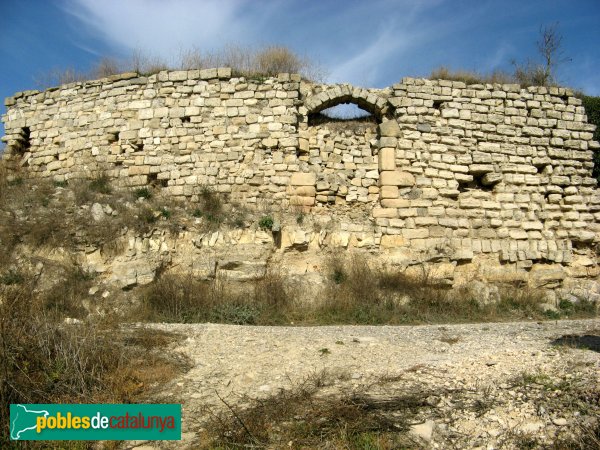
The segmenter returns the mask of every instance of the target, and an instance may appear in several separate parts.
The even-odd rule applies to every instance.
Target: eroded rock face
[[[305,225],[283,221],[280,231],[274,232],[251,227],[244,229],[224,229],[208,232],[189,228],[176,234],[158,228],[142,237],[129,232],[120,238],[118,244],[108,249],[88,247],[74,254],[84,270],[98,275],[95,283],[104,285],[109,289],[128,289],[150,283],[161,273],[176,273],[200,279],[217,279],[234,283],[242,283],[262,279],[269,271],[281,274],[299,293],[302,301],[312,303],[329,280],[329,266],[331,258],[339,258],[349,265],[356,256],[374,269],[402,273],[417,280],[422,279],[465,292],[483,306],[496,303],[500,300],[499,286],[522,286],[546,293],[547,309],[555,308],[560,300],[600,302],[600,282],[594,277],[583,278],[570,276],[571,269],[559,264],[533,264],[529,267],[522,267],[518,264],[504,264],[490,257],[478,257],[458,263],[453,260],[456,251],[450,247],[426,248],[420,251],[407,249],[396,245],[393,238],[379,248],[360,232],[344,231],[330,223],[327,229],[314,230],[314,223],[308,219]],[[597,265],[592,258],[582,256],[575,259],[585,270],[597,270]],[[74,256],[54,251],[54,257],[69,258]]]

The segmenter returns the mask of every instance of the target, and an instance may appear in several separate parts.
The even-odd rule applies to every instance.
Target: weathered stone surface
[[[290,184],[296,186],[314,186],[316,183],[316,174],[312,173],[293,173],[290,179]]]
[[[406,243],[405,238],[399,235],[383,235],[381,241],[380,246],[385,249],[403,247]]]
[[[414,436],[424,440],[429,443],[432,439],[435,427],[435,423],[433,420],[429,420],[421,424],[411,425],[409,432]]]
[[[217,277],[223,277],[228,280],[237,281],[244,281],[260,279],[264,276],[266,269],[266,261],[257,261],[235,258],[221,259],[217,263]]]
[[[315,203],[315,197],[293,196],[291,197],[290,198],[290,205],[303,206],[313,206]]]
[[[379,152],[379,170],[384,171],[393,171],[396,169],[395,158],[395,148],[381,148]]]
[[[397,186],[382,186],[380,191],[380,195],[382,199],[394,199],[399,197],[399,190]]]
[[[554,288],[567,276],[561,265],[549,265],[540,264],[532,267],[530,273],[531,283],[536,287]]]
[[[491,186],[496,184],[503,180],[502,174],[498,173],[492,173],[486,173],[482,176],[481,181],[483,185],[487,186]]]
[[[92,218],[95,221],[100,221],[104,219],[105,218],[105,214],[102,206],[98,203],[94,203],[91,208],[91,212]]]
[[[397,121],[392,119],[392,120],[383,121],[379,126],[380,135],[384,137],[401,137],[401,130],[399,126]]]
[[[415,177],[411,173],[402,171],[382,171],[380,174],[380,186],[392,186],[409,187],[415,185]]]

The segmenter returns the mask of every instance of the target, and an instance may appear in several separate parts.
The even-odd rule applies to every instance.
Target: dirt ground
[[[412,419],[408,433],[414,440],[414,446],[424,448],[533,448],[551,446],[561,439],[577,439],[595,424],[600,407],[597,395],[600,385],[600,319],[587,320],[447,325],[401,326],[260,327],[207,324],[156,324],[151,326],[188,336],[171,351],[183,353],[191,359],[192,369],[158,391],[152,400],[183,404],[183,440],[177,443],[131,442],[128,448],[194,448],[201,443],[207,410],[224,410],[224,403],[235,405],[253,398],[264,398],[274,395],[282,389],[291,389],[315,374],[326,374],[331,382],[324,386],[322,396],[358,392],[377,398],[391,398],[402,393],[416,393],[424,397],[426,406]]]

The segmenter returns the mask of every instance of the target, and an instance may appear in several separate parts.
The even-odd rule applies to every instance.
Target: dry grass
[[[110,402],[118,403],[137,401],[142,398],[159,383],[165,382],[185,369],[185,361],[168,358],[161,350],[180,337],[145,329],[126,332],[120,329],[118,323],[106,320],[101,322],[83,322],[73,325],[65,325],[59,312],[65,306],[52,304],[48,313],[48,295],[55,300],[60,297],[53,292],[45,295],[37,291],[35,279],[27,279],[20,283],[0,286],[0,404],[5,405],[12,403],[87,403]],[[7,407],[0,410],[0,445],[4,448],[9,444],[7,432],[9,419]],[[76,291],[77,278],[71,278],[68,291]]]
[[[456,81],[461,81],[467,84],[510,84],[519,82],[515,77],[515,76],[502,71],[497,70],[487,74],[479,73],[479,72],[462,69],[454,70],[444,66],[442,66],[433,70],[432,71],[429,76],[430,79],[436,79]]]
[[[185,368],[185,360],[171,358],[159,352],[177,338],[142,329],[131,333],[120,328],[118,319],[110,315],[100,321],[89,318],[81,300],[86,299],[94,276],[74,264],[64,268],[44,264],[43,277],[34,269],[35,261],[23,257],[20,246],[27,248],[42,246],[71,250],[90,242],[112,242],[124,222],[94,224],[90,219],[89,204],[77,205],[74,191],[47,181],[21,179],[0,171],[0,340],[0,403],[67,403],[128,402],[140,400],[158,384],[171,378]],[[93,180],[85,189],[90,189],[92,197],[85,200],[114,199],[115,193]],[[0,409],[0,448],[10,447],[8,436],[8,409]],[[65,448],[89,448],[85,442],[56,447]],[[63,322],[65,317],[81,319],[73,325]],[[34,443],[27,446],[33,448],[47,448]],[[102,226],[109,227],[111,236]]]
[[[221,323],[274,325],[288,322],[287,316],[293,302],[293,292],[285,284],[283,277],[273,272],[268,272],[264,278],[254,282],[246,283],[242,289],[230,284],[215,280],[198,280],[190,275],[179,275],[167,274],[145,288],[140,296],[140,309],[133,313],[133,317],[140,318],[149,321],[182,322],[216,322]]]
[[[369,385],[349,388],[345,375],[334,376],[331,372],[323,371],[310,376],[288,389],[282,389],[267,398],[252,398],[245,396],[233,399],[219,397],[222,404],[205,408],[200,448],[278,448],[369,449],[430,448],[408,432],[411,424],[432,420],[452,425],[457,419],[456,413],[481,417],[497,406],[501,412],[506,407],[505,400],[497,400],[489,386],[472,389],[436,387],[432,389],[418,379],[401,374],[378,378]],[[506,427],[498,437],[498,448],[598,449],[600,429],[596,420],[600,406],[597,386],[587,386],[575,383],[552,384],[549,377],[536,374],[519,378],[512,387],[526,394],[520,399],[534,408],[543,404],[551,418],[557,415],[575,417],[573,411],[580,411],[580,423],[558,430],[552,445],[543,446],[535,437]],[[473,444],[468,435],[442,432],[436,436],[436,443],[441,449]]]
[[[559,312],[552,317],[539,312],[538,305],[543,301],[540,292],[509,286],[502,287],[498,304],[482,305],[470,290],[449,290],[445,282],[426,271],[419,273],[372,267],[364,256],[341,257],[333,255],[324,267],[329,279],[313,305],[297,305],[292,288],[282,274],[271,271],[263,280],[245,283],[246,294],[225,280],[199,281],[188,277],[172,280],[168,277],[153,284],[141,295],[148,320],[160,320],[194,322],[203,321],[262,324],[386,324],[465,322],[595,316],[594,304],[590,302],[561,302]],[[113,187],[109,179],[101,174],[92,180],[73,181],[66,185],[43,180],[24,179],[0,175],[0,247],[0,261],[5,269],[0,270],[0,280],[13,278],[18,271],[11,261],[15,254],[22,250],[45,247],[49,249],[61,248],[69,252],[91,247],[112,255],[121,251],[128,230],[133,230],[136,235],[146,234],[157,228],[167,229],[174,235],[194,221],[197,227],[206,231],[216,230],[220,226],[245,227],[249,221],[246,210],[230,205],[226,198],[208,188],[202,190],[196,203],[179,204],[162,196],[159,189],[152,186],[134,191]],[[46,309],[76,317],[84,316],[77,300],[84,291],[47,292]],[[91,208],[95,202],[114,212],[96,220],[92,219]],[[90,274],[74,273],[64,280],[66,287],[83,285],[69,281],[74,277],[86,277]],[[264,224],[271,223],[271,216],[264,216]],[[189,292],[180,292],[186,285]],[[254,224],[263,223],[255,217]]]
[[[582,378],[580,372],[573,371],[571,378],[558,378],[542,372],[523,372],[511,380],[512,386],[518,389],[526,390],[531,402],[538,408],[542,407],[550,417],[569,417],[574,423],[573,429],[558,430],[552,445],[543,448],[573,450],[600,449],[600,395],[600,387],[594,383]],[[540,444],[536,439],[526,435],[509,436],[505,439],[523,449],[525,442],[530,441],[530,448],[542,448]]]
[[[4,213],[0,215],[0,244],[5,252],[2,256],[8,258],[19,244],[33,247],[62,248],[72,250],[87,246],[104,247],[114,245],[129,228],[141,234],[149,232],[160,220],[171,219],[178,205],[161,197],[157,197],[145,202],[137,202],[129,190],[112,188],[109,178],[101,175],[91,180],[75,180],[68,184],[56,183],[46,180],[17,178],[13,181],[7,182],[5,177],[0,177],[0,207]],[[94,203],[108,206],[115,211],[115,215],[106,214],[100,221],[93,220],[90,209]],[[189,217],[189,213],[181,212],[181,216]]]
[[[228,45],[217,51],[203,51],[195,47],[189,48],[181,51],[178,59],[172,64],[159,57],[138,49],[134,50],[129,57],[121,59],[105,56],[99,59],[92,69],[86,72],[71,68],[54,68],[35,77],[36,84],[43,89],[64,84],[104,78],[126,72],[135,72],[141,75],[150,75],[165,70],[182,70],[203,69],[221,67],[230,67],[235,75],[258,79],[264,77],[275,76],[279,73],[298,73],[308,79],[315,80],[324,80],[324,70],[318,65],[305,56],[299,55],[289,48],[279,45],[274,45],[256,49],[250,47],[237,45]]]
[[[81,300],[86,297],[89,289],[91,287],[94,274],[85,272],[77,266],[73,266],[66,269],[63,277],[55,280],[55,284],[51,287],[40,292],[38,295],[43,311],[51,318],[58,320],[62,317],[79,318],[83,318],[87,316],[87,312],[83,306]]]
[[[426,271],[417,276],[398,271],[373,269],[362,256],[343,258],[333,255],[325,266],[329,281],[311,305],[303,304],[296,300],[293,288],[282,274],[270,271],[263,279],[244,282],[241,290],[225,280],[200,281],[189,275],[165,275],[145,288],[140,296],[141,312],[136,312],[136,317],[141,316],[148,321],[189,322],[210,322],[263,325],[311,325],[364,324],[377,325],[481,322],[514,320],[553,319],[539,309],[539,304],[544,302],[543,293],[529,289],[504,286],[500,291],[500,301],[482,305],[469,290],[452,290],[444,283]],[[564,313],[571,317],[595,317],[594,309],[576,306],[578,312],[572,309]],[[452,344],[457,343],[458,339],[449,335],[443,341]]]
[[[455,70],[444,66],[438,67],[431,72],[428,78],[433,80],[438,79],[456,81],[462,81],[468,85],[475,84],[519,84],[524,87],[533,86],[552,86],[557,85],[554,79],[549,74],[546,67],[540,64],[528,60],[524,63],[512,62],[514,69],[512,73],[496,70],[490,73],[483,73],[472,70],[458,69]]]
[[[377,398],[361,393],[349,393],[339,396],[324,396],[321,390],[335,383],[335,378],[324,371],[309,377],[290,390],[282,390],[267,399],[242,399],[243,406],[232,406],[224,398],[225,411],[218,411],[208,408],[206,413],[210,418],[201,448],[241,448],[251,446],[261,448],[319,448],[328,449],[403,448],[409,444],[413,449],[416,442],[405,434],[410,420],[425,406],[423,393],[417,392],[386,398]]]
[[[401,324],[469,322],[512,320],[535,318],[547,318],[538,310],[538,305],[544,301],[541,293],[525,288],[503,287],[500,292],[500,301],[495,304],[483,305],[467,290],[450,290],[443,280],[437,279],[434,274],[425,270],[417,275],[395,270],[376,268],[370,266],[365,258],[357,255],[348,258],[344,258],[334,255],[329,260],[326,271],[329,275],[330,282],[323,295],[323,301],[309,313],[308,322],[322,324],[348,323],[363,324]]]
[[[410,276],[401,272],[375,270],[361,257],[346,259],[333,256],[328,263],[329,282],[310,306],[296,301],[293,288],[279,272],[269,272],[263,279],[244,282],[242,290],[224,280],[200,281],[189,275],[166,275],[146,287],[141,295],[141,312],[134,313],[148,321],[189,322],[212,322],[263,325],[286,325],[379,324],[459,323],[533,319],[543,320],[550,318],[538,309],[543,300],[541,293],[529,289],[505,287],[500,292],[500,302],[482,305],[466,290],[452,290],[429,274]],[[578,315],[569,310],[569,317],[594,317],[593,309]],[[459,342],[458,337],[448,336],[441,339],[451,344]]]

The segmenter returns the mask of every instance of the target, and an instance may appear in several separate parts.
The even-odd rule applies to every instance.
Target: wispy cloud
[[[483,61],[483,66],[481,69],[482,72],[489,72],[499,68],[499,67],[504,66],[512,53],[514,53],[514,47],[510,43],[506,42],[500,42],[494,50],[490,54],[487,59]]]
[[[178,56],[180,51],[193,46],[197,46],[206,49],[221,47],[224,43],[238,41],[252,29],[252,16],[243,17],[244,0],[173,0],[169,1],[159,0],[68,0],[63,7],[65,11],[84,24],[85,28],[121,51],[141,50],[171,61]]]
[[[496,1],[482,0],[474,3],[452,0],[353,0],[320,0],[316,2],[288,0],[60,0],[63,10],[72,18],[76,28],[71,37],[73,45],[90,54],[109,52],[118,57],[139,49],[149,57],[157,56],[170,63],[177,63],[181,53],[193,47],[205,51],[219,50],[230,44],[253,47],[273,43],[287,45],[300,54],[318,59],[329,74],[328,81],[380,87],[388,85],[407,75],[422,76],[441,65],[485,72],[500,68],[510,70],[510,58],[525,59],[531,55],[539,22],[546,23],[554,21],[560,5],[549,8],[544,0],[532,0],[524,4],[516,0],[507,0],[507,6],[499,9]],[[566,78],[594,80],[593,72],[588,75],[574,74]],[[592,42],[595,34],[589,31],[590,36],[583,43]],[[587,50],[596,48],[586,43]],[[587,28],[579,26],[574,32]]]
[[[380,65],[393,53],[399,50],[403,44],[399,38],[392,39],[392,33],[390,29],[386,29],[379,33],[372,41],[368,43],[361,49],[359,53],[348,55],[348,59],[337,64],[329,77],[331,82],[349,82],[367,86],[376,82]]]
[[[332,82],[349,82],[366,86],[373,86],[381,83],[382,73],[391,60],[397,61],[425,40],[435,40],[439,34],[435,27],[429,26],[427,18],[427,11],[439,4],[442,0],[432,0],[419,2],[379,0],[369,4],[379,10],[389,10],[390,14],[382,17],[380,22],[375,29],[367,29],[357,42],[366,41],[358,52],[347,53],[344,59],[338,61],[330,77]],[[361,17],[356,17],[359,22]]]

